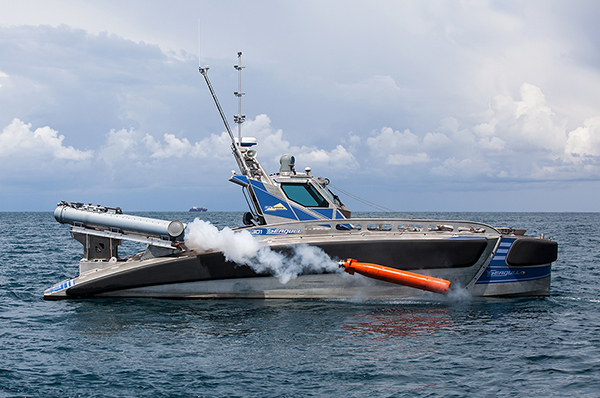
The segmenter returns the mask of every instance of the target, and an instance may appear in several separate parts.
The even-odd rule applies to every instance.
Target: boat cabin
[[[284,154],[280,159],[280,169],[278,173],[268,175],[258,161],[256,157],[256,151],[247,147],[255,144],[257,140],[243,138],[240,152],[243,158],[244,166],[240,169],[247,170],[246,175],[233,174],[229,180],[241,186],[251,211],[245,214],[243,220],[245,225],[265,225],[296,220],[300,221],[317,220],[345,219],[350,218],[351,213],[335,194],[327,186],[330,181],[326,178],[313,176],[310,168],[306,168],[304,173],[295,172],[295,157],[289,154]]]

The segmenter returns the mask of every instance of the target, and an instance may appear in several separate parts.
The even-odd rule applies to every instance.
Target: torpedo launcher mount
[[[71,225],[71,233],[75,239],[84,245],[84,260],[106,260],[112,258],[118,258],[118,247],[124,239],[142,243],[171,250],[180,250],[184,238],[185,224],[178,220],[169,221],[122,214],[120,207],[96,206],[88,205],[78,202],[71,202],[61,201],[54,212],[54,217],[59,223]]]

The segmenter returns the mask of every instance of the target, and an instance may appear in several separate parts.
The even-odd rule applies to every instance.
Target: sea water
[[[559,396],[600,397],[600,213],[417,213],[418,217],[480,221],[496,226],[527,228],[529,237],[544,234],[559,242],[559,256],[553,267],[551,297],[542,298],[484,298],[427,296],[423,299],[372,301],[300,300],[200,300],[104,299],[42,301],[43,290],[76,274],[83,247],[70,237],[68,226],[57,224],[51,212],[35,213],[0,213],[0,397],[453,397]],[[198,216],[220,227],[240,225],[242,213],[135,213],[142,216],[189,222]],[[120,253],[126,256],[144,248],[125,242]],[[362,213],[355,216],[387,216]]]

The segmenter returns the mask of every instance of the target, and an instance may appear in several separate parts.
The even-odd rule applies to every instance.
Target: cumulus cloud
[[[28,159],[33,161],[47,159],[56,159],[76,161],[81,161],[91,159],[94,154],[93,150],[82,151],[69,146],[63,145],[64,136],[47,126],[31,130],[31,123],[27,124],[16,118],[3,129],[0,135],[0,158]]]
[[[220,162],[231,162],[231,139],[227,133],[213,134],[199,141],[194,142],[186,137],[178,137],[171,133],[166,133],[160,138],[156,138],[148,134],[144,134],[134,129],[127,130],[123,129],[117,131],[112,129],[106,136],[106,141],[99,150],[100,158],[111,164],[117,160],[121,162],[125,159],[136,160],[147,162],[181,158],[190,159],[209,159]],[[268,170],[275,172],[279,167],[279,157],[286,153],[292,153],[304,166],[316,166],[326,170],[357,170],[360,166],[354,154],[341,143],[329,150],[309,145],[297,146],[292,145],[284,137],[283,130],[272,128],[270,118],[264,114],[260,114],[256,118],[247,120],[244,124],[244,136],[251,136],[257,138],[259,155],[260,159]]]
[[[586,158],[596,158],[600,157],[600,116],[586,119],[583,126],[569,132],[567,141],[565,147],[565,151],[570,161],[579,162]]]
[[[436,136],[429,135],[426,145],[424,141],[419,140],[418,136],[407,129],[402,132],[394,130],[386,126],[377,134],[367,139],[367,145],[371,152],[371,156],[375,158],[381,156],[385,157],[387,165],[410,165],[416,163],[430,162],[429,156],[424,152],[425,146],[431,142],[433,137],[439,139],[443,134]]]
[[[110,164],[121,159],[136,159],[140,157],[138,146],[142,138],[141,133],[133,129],[128,130],[124,129],[118,130],[112,129],[105,137],[105,142],[100,151],[99,152],[99,157]]]
[[[99,157],[109,164],[122,163],[126,161],[141,162],[146,163],[167,161],[173,158],[185,159],[208,158],[220,161],[230,159],[230,139],[227,133],[215,134],[196,142],[192,142],[189,138],[184,137],[178,138],[175,134],[165,133],[160,139],[148,134],[143,134],[140,130],[132,129],[112,130],[105,135],[105,142],[101,144],[98,151]]]
[[[104,140],[93,150],[81,150],[64,144],[65,136],[47,126],[33,130],[30,125],[15,118],[0,134],[0,162],[9,165],[17,161],[40,167],[43,162],[54,161],[68,161],[77,163],[77,169],[82,172],[95,170],[94,184],[104,177],[112,185],[119,185],[126,181],[128,185],[135,184],[142,184],[150,178],[159,184],[161,179],[168,179],[173,170],[193,170],[198,172],[220,168],[227,171],[234,163],[231,153],[231,141],[228,133],[212,134],[198,141],[194,141],[188,137],[179,137],[172,133],[166,133],[161,137],[154,137],[137,129],[113,129],[104,135]],[[283,131],[272,128],[268,115],[260,115],[254,119],[248,120],[246,136],[254,135],[258,140],[260,158],[270,172],[277,172],[279,156],[285,153],[293,153],[304,165],[319,166],[328,171],[332,169],[357,169],[359,166],[354,155],[340,144],[329,150],[313,146],[293,146],[284,138]],[[61,178],[62,166],[58,164],[45,170],[50,174],[54,173],[57,178]],[[103,173],[97,174],[100,169]]]
[[[343,177],[348,171],[366,175],[385,166],[395,175],[421,179],[443,178],[447,181],[510,180],[548,180],[578,178],[599,178],[600,138],[600,116],[589,118],[579,127],[567,132],[564,122],[547,102],[541,90],[530,84],[523,84],[519,92],[520,98],[501,95],[492,98],[488,109],[473,124],[450,117],[441,120],[436,130],[419,134],[408,129],[401,131],[386,127],[364,139],[352,132],[332,148],[321,148],[315,145],[292,145],[282,130],[274,128],[270,118],[263,113],[244,123],[244,135],[257,137],[259,158],[270,172],[278,170],[278,157],[287,152],[295,155],[299,167],[310,166],[318,173]],[[160,179],[161,170],[170,174],[176,169],[227,169],[231,167],[230,138],[226,132],[212,133],[200,140],[195,140],[182,134],[166,133],[157,137],[134,128],[117,130],[113,129],[104,135],[104,141],[94,149],[83,150],[64,144],[66,137],[48,126],[35,129],[18,119],[14,119],[0,134],[0,159],[28,159],[34,163],[48,160],[78,162],[81,168],[92,168],[100,162],[113,180],[124,170],[129,170],[128,179],[144,181],[151,173],[154,179]],[[197,160],[207,160],[198,165]]]
[[[155,138],[147,133],[142,140],[146,148],[150,152],[149,156],[152,158],[161,158],[159,159],[190,157],[196,158],[229,159],[230,153],[231,140],[229,136],[225,131],[220,134],[211,134],[210,136],[192,144],[188,138],[178,138],[173,134],[167,133],[163,135],[162,140]]]
[[[417,163],[424,163],[432,161],[427,154],[423,152],[410,155],[402,154],[390,154],[387,159],[387,163],[391,165],[411,165]]]
[[[220,134],[211,134],[209,137],[205,138],[198,142],[194,143],[191,153],[194,158],[208,158],[217,159],[221,161],[231,159],[231,140],[227,132],[224,131]]]
[[[165,144],[163,145],[155,140],[152,136],[148,135],[144,136],[144,142],[152,151],[151,157],[163,158],[178,157],[180,158],[190,152],[192,148],[192,146],[186,138],[179,139],[173,134],[168,134],[168,133],[163,136]]]
[[[492,119],[485,124],[491,129],[486,135],[500,136],[499,138],[511,143],[514,150],[518,148],[529,150],[538,148],[544,148],[550,151],[556,151],[564,148],[566,137],[564,123],[550,108],[541,89],[531,84],[526,83],[521,86],[520,91],[521,100],[517,101],[508,96],[496,96],[492,102],[491,107],[493,114]],[[483,128],[476,131],[483,132]]]
[[[521,86],[518,100],[506,95],[498,95],[491,99],[489,109],[481,113],[480,121],[463,122],[464,128],[454,116],[443,119],[436,131],[418,134],[408,130],[400,131],[387,127],[381,129],[366,140],[366,146],[370,155],[370,164],[375,167],[382,162],[389,166],[395,166],[402,170],[411,170],[410,175],[426,179],[426,174],[445,178],[452,177],[461,181],[494,180],[546,180],[588,178],[599,178],[597,163],[600,152],[600,117],[593,117],[584,121],[583,125],[570,132],[566,129],[565,117],[558,115],[547,102],[541,88],[526,83]]]
[[[296,157],[297,161],[306,166],[317,167],[332,170],[355,170],[359,169],[360,165],[354,154],[349,151],[345,146],[339,144],[333,149],[329,151],[316,146],[302,145],[301,146],[293,145],[284,137],[282,129],[274,129],[271,125],[271,120],[267,115],[262,114],[257,116],[254,120],[250,120],[244,123],[244,135],[251,136],[257,138],[259,154],[262,160],[269,169],[274,170],[279,168],[279,158],[282,154],[291,153]]]

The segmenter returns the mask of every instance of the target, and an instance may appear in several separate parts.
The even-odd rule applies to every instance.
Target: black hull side
[[[213,253],[198,256],[162,258],[157,261],[153,260],[142,261],[138,266],[128,268],[121,271],[100,276],[89,281],[81,281],[66,291],[68,296],[81,298],[112,291],[133,288],[157,285],[223,279],[256,277],[260,276],[249,267],[226,261],[222,253]]]
[[[378,241],[374,242],[364,241],[354,241],[316,244],[332,258],[342,260],[353,258],[360,262],[368,262],[403,270],[421,270],[448,268],[457,268],[473,266],[479,259],[487,246],[487,239],[442,239],[438,240],[422,240]]]
[[[527,237],[525,238],[520,238],[513,243],[507,257],[507,264],[511,266],[528,266],[552,263],[552,262],[556,261],[558,254],[558,246],[557,242],[532,238]]]

